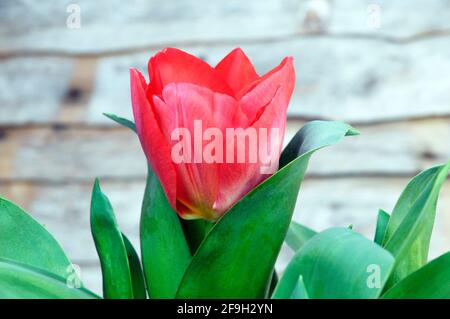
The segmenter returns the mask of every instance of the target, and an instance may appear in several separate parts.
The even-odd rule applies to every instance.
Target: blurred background
[[[297,77],[296,87],[288,115],[287,142],[306,121],[314,119],[329,119],[349,122],[363,133],[314,155],[300,193],[294,219],[317,230],[333,226],[349,226],[372,239],[378,208],[390,211],[409,179],[423,169],[450,160],[450,0],[385,1],[325,0],[206,0],[62,1],[0,0],[0,195],[18,203],[44,224],[62,245],[73,262],[79,265],[84,284],[98,293],[102,290],[99,264],[89,227],[90,192],[94,178],[98,176],[114,207],[121,228],[138,248],[138,222],[147,166],[137,139],[131,132],[106,119],[101,113],[108,112],[131,118],[128,69],[135,66],[146,73],[147,58],[166,46],[180,47],[214,65],[233,48],[242,46],[261,75],[276,66],[284,56],[294,55]],[[446,181],[441,193],[431,251],[432,258],[450,249],[450,181]],[[278,262],[278,270],[282,271],[291,253],[285,246]]]

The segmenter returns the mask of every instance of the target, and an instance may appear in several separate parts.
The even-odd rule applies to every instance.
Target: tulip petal
[[[227,95],[214,92],[207,88],[187,83],[173,83],[166,86],[162,93],[162,99],[155,95],[154,100],[155,110],[159,117],[162,130],[168,143],[173,147],[181,142],[183,146],[183,151],[190,149],[190,159],[183,162],[174,163],[177,177],[177,211],[183,218],[199,218],[214,219],[218,217],[212,206],[216,200],[219,189],[218,172],[218,163],[207,163],[203,153],[205,146],[211,142],[203,139],[203,133],[209,128],[218,128],[222,133],[229,124],[229,120],[238,108],[236,100]],[[186,137],[171,139],[172,131],[184,127],[190,134],[187,142]],[[199,141],[200,148],[194,145]],[[198,125],[202,121],[200,130]],[[195,162],[196,155],[199,162]],[[219,142],[223,145],[223,139]]]
[[[286,109],[282,107],[279,109],[283,102],[283,91],[280,87],[276,92],[272,99],[267,105],[263,107],[265,111],[260,117],[249,129],[253,129],[256,133],[258,146],[256,151],[252,150],[249,144],[243,145],[234,140],[234,148],[226,147],[227,151],[234,149],[234,153],[235,159],[234,163],[224,163],[219,166],[219,174],[220,190],[219,195],[215,204],[215,209],[222,213],[226,212],[234,203],[246,194],[257,185],[263,181],[277,170],[279,157],[281,152],[284,134],[286,118]],[[267,154],[273,155],[271,165],[262,161],[261,152],[262,143]],[[236,159],[237,155],[240,151],[246,153],[246,163],[239,163]],[[256,162],[250,162],[250,154],[255,151],[257,154]],[[270,137],[273,129],[277,129],[276,136],[272,144]],[[230,136],[227,136],[226,143],[228,147],[232,142]],[[264,133],[267,138],[267,145],[261,141]],[[265,131],[259,129],[266,129]]]
[[[232,51],[224,58],[219,62],[215,68],[221,76],[228,84],[237,95],[244,87],[259,79],[259,77],[255,70],[253,65],[245,54],[242,49],[237,48]]]
[[[160,96],[165,86],[170,83],[179,83],[183,82],[195,84],[209,88],[213,91],[230,95],[234,95],[232,90],[215,69],[204,61],[196,57],[178,49],[172,48],[166,48],[158,53],[149,60],[148,66],[150,78],[150,83],[147,90],[147,95],[150,99],[152,95],[156,95]]]
[[[277,90],[281,85],[282,92],[280,108],[287,108],[290,99],[292,95],[295,83],[295,74],[292,57],[286,57],[278,66],[258,80],[252,83],[242,90],[237,98],[244,113],[255,121],[262,112],[261,107],[268,105],[273,98]]]
[[[276,170],[283,143],[286,121],[286,112],[295,82],[295,75],[292,62],[292,58],[285,58],[278,66],[255,83],[252,84],[249,92],[243,96],[239,103],[239,108],[251,119],[248,123],[246,127],[253,128],[258,134],[258,153],[261,149],[261,135],[266,133],[267,141],[264,145],[267,155],[271,155],[270,161],[271,165],[263,161],[260,152],[256,163],[227,163],[220,166],[220,174],[219,178],[221,187],[218,198],[215,204],[215,208],[220,212],[224,212],[230,208],[235,202],[268,177]],[[272,142],[270,138],[271,134],[276,134],[277,138]],[[236,145],[234,150],[237,154],[239,147],[244,147],[241,145]],[[231,141],[227,139],[226,143],[229,145]],[[261,133],[260,129],[268,129]],[[250,150],[246,150],[247,157]]]
[[[152,107],[147,99],[145,92],[146,84],[145,79],[139,71],[135,69],[130,70],[131,93],[133,112],[136,125],[136,129],[143,149],[149,163],[153,170],[160,180],[170,204],[175,210],[176,204],[176,173],[170,157],[170,149],[162,133],[154,113]]]

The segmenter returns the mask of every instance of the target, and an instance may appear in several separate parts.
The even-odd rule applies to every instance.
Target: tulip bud
[[[286,112],[295,82],[295,76],[292,58],[286,58],[275,68],[260,78],[242,49],[235,49],[214,67],[195,57],[177,49],[168,48],[156,54],[148,63],[150,79],[148,84],[140,72],[134,69],[130,70],[132,105],[138,136],[149,163],[160,181],[170,204],[181,217],[188,219],[203,218],[209,220],[215,220],[252,189],[277,170],[286,124]]]

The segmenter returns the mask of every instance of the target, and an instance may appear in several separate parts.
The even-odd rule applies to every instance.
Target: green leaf
[[[174,298],[177,289],[181,279],[191,258],[190,252],[180,222],[176,213],[171,207],[167,199],[159,181],[150,168],[149,169],[143,203],[140,226],[142,259],[143,263],[148,292],[151,298]]]
[[[332,228],[319,233],[309,240],[295,255],[287,267],[273,294],[273,298],[289,298],[297,284],[299,276],[303,277],[304,284],[310,298],[377,298],[381,291],[392,269],[394,259],[391,254],[376,244],[357,233],[347,228]]]
[[[304,244],[307,241],[315,235],[317,234],[315,231],[305,226],[292,221],[289,227],[289,229],[285,239],[286,242],[291,249],[295,251],[299,250]]]
[[[211,229],[193,257],[180,285],[177,296],[179,298],[263,298],[279,251],[288,229],[301,183],[311,154],[318,149],[337,142],[345,136],[352,128],[346,124],[332,122],[314,121],[305,125],[297,135],[301,137],[296,146],[302,150],[298,158],[288,164],[251,191],[228,211]]]
[[[381,209],[379,209],[378,214],[376,228],[374,240],[374,242],[382,246],[382,242],[386,232],[386,230],[389,220],[390,217],[388,213]]]
[[[264,299],[270,298],[278,282],[278,275],[275,269],[276,268],[274,268],[270,277],[270,280],[267,286],[265,294]]]
[[[130,120],[120,117],[114,114],[108,113],[103,113],[103,115],[119,124],[128,128],[136,132],[136,128],[135,123],[134,123]]]
[[[93,187],[91,205],[91,230],[100,260],[103,280],[103,293],[105,298],[133,298],[133,290],[127,253],[121,232],[118,228],[112,207],[109,200],[101,191],[98,180],[96,179]]]
[[[145,281],[140,261],[137,253],[132,244],[126,236],[123,233],[122,235],[125,246],[128,258],[128,262],[130,267],[130,273],[132,282],[133,290],[133,295],[135,299],[146,299],[146,294]]]
[[[0,259],[0,299],[18,299],[27,298],[35,299],[39,298],[52,299],[60,298],[69,299],[86,299],[99,298],[95,294],[83,288],[70,288],[64,279],[52,273],[28,265],[17,263],[13,261],[4,259]],[[42,250],[38,249],[42,254]]]
[[[447,253],[435,259],[418,270],[414,272],[402,280],[386,292],[381,298],[409,298],[432,299],[450,299],[450,252]]]
[[[0,258],[4,258],[45,270],[61,277],[65,279],[73,269],[71,263],[63,251],[61,247],[48,231],[27,213],[19,207],[6,199],[0,197]]]
[[[309,299],[309,298],[303,279],[304,278],[300,275],[298,279],[297,283],[290,298],[291,299]]]
[[[181,224],[184,232],[185,237],[190,249],[191,255],[195,254],[196,251],[200,245],[208,231],[212,227],[213,223],[202,219],[191,220],[187,220],[179,218]]]
[[[447,164],[434,167],[427,170],[421,173],[412,179],[401,195],[391,215],[383,242],[383,246],[393,254],[396,260],[395,268],[391,277],[387,285],[387,288],[391,287],[405,277],[426,264],[427,260],[430,240],[436,212],[436,207],[440,189],[450,170],[450,161]]]
[[[184,233],[177,215],[170,206],[158,179],[149,166],[148,171],[146,190],[145,190],[140,222],[141,244],[141,253],[148,293],[151,298],[172,298],[174,297],[180,281],[191,258],[191,254]],[[199,227],[195,222],[193,223],[186,222],[188,230],[190,247],[194,252],[201,241],[204,229]],[[135,124],[131,121],[112,114],[103,114],[116,122],[131,129],[136,132]]]
[[[335,133],[343,129],[341,128],[347,129],[345,135],[350,136],[359,135],[359,131],[345,123],[337,121],[311,121],[305,125],[302,129],[298,131],[288,144],[281,154],[279,164],[280,169],[301,155],[314,148],[317,143],[325,145],[330,145],[336,143],[336,137]],[[319,125],[322,130],[316,130]],[[309,137],[307,141],[305,135]]]

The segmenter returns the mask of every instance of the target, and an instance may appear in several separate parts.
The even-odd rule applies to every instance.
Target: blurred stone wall
[[[104,111],[131,118],[128,69],[133,66],[145,71],[148,57],[166,46],[180,47],[214,64],[237,45],[245,50],[261,74],[276,66],[284,56],[292,55],[295,60],[297,83],[288,116],[287,140],[309,119],[328,119],[348,121],[363,133],[318,153],[313,158],[299,197],[294,219],[319,230],[332,226],[354,225],[355,230],[372,238],[378,207],[390,211],[408,180],[420,170],[450,160],[450,1],[424,0],[407,1],[247,0],[214,1],[210,0],[59,1],[1,0],[0,5],[0,194],[20,204],[48,228],[62,245],[74,263],[80,265],[85,286],[101,292],[101,279],[99,265],[89,228],[89,203],[92,180],[98,176],[115,209],[121,228],[138,247],[138,221],[147,165],[135,135],[102,117]],[[450,182],[446,182],[441,195],[432,246],[432,258],[450,248]],[[289,249],[284,248],[277,269],[282,270],[290,255]]]

